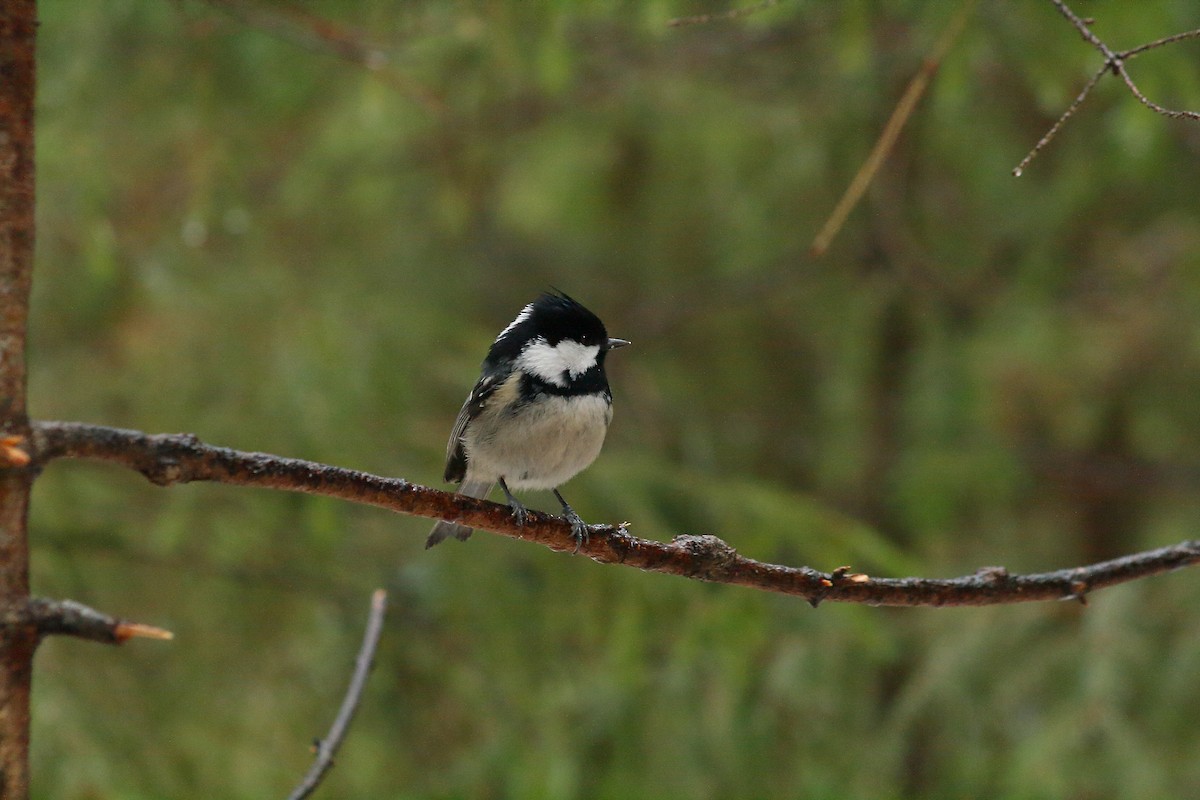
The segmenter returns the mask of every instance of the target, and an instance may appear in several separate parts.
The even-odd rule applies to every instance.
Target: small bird
[[[586,541],[589,529],[556,488],[591,464],[601,449],[612,414],[612,396],[605,372],[605,359],[608,351],[630,344],[626,340],[609,337],[602,320],[575,300],[556,290],[531,301],[496,338],[482,364],[480,378],[463,404],[448,440],[444,480],[462,484],[456,493],[483,499],[498,482],[519,525],[525,523],[527,509],[513,496],[513,489],[551,489],[560,503],[578,545]],[[463,541],[473,532],[468,527],[443,520],[434,526],[425,544],[428,549],[452,535]]]

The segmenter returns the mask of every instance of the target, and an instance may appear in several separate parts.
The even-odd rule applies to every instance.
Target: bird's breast
[[[612,414],[611,400],[606,393],[570,396],[546,395],[535,401],[505,408],[505,404],[498,404],[480,414],[470,425],[464,436],[468,462],[468,476],[478,480],[493,480],[503,477],[512,489],[545,489],[557,487],[591,464],[600,452]]]

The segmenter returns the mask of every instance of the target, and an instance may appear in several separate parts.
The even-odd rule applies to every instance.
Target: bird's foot
[[[578,553],[582,547],[588,542],[590,534],[590,527],[568,506],[564,506],[564,512],[563,517],[571,526],[571,535],[576,544],[574,552]]]
[[[582,547],[588,542],[590,533],[589,527],[579,516],[565,500],[556,487],[552,491],[562,506],[564,519],[571,525],[572,537],[575,543],[574,553],[578,553]]]
[[[526,522],[528,514],[527,509],[515,497],[512,493],[503,477],[501,477],[498,482],[503,491],[512,514],[518,526],[524,526]]]

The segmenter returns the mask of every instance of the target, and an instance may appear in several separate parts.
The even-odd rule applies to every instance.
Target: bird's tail
[[[444,521],[439,521],[433,528],[427,539],[426,549],[430,548],[451,536],[461,541],[468,539],[472,532],[471,528],[456,523]],[[475,498],[484,498],[489,494],[494,485],[492,482],[468,481],[463,483],[455,493]]]

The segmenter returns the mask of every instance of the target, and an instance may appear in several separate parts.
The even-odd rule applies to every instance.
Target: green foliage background
[[[979,5],[865,202],[824,259],[806,249],[957,4],[791,1],[738,21],[668,29],[670,17],[729,8],[724,1],[507,0],[235,3],[234,8],[321,14],[379,44],[390,63],[377,74],[193,0],[41,4],[38,129],[39,245],[32,327],[32,414],[159,431],[191,431],[211,442],[334,463],[438,485],[445,436],[491,337],[537,292],[553,284],[581,298],[635,346],[611,359],[617,413],[604,456],[566,491],[585,519],[630,522],[641,536],[715,532],[752,558],[884,574],[954,575],[995,563],[1019,571],[1065,567],[1197,536],[1200,513],[1200,125],[1155,116],[1109,78],[1022,179],[1009,173],[1100,63],[1047,1]],[[163,491],[120,469],[55,462],[36,485],[33,524],[35,590],[173,629],[177,640],[112,649],[53,639],[38,654],[34,737],[39,798],[281,797],[302,773],[343,692],[373,587],[391,586],[394,606],[361,714],[322,797],[437,797],[1176,798],[1200,795],[1200,579],[1189,572],[1097,593],[1090,603],[912,611],[823,605],[598,565],[486,534],[424,552],[425,521],[313,498],[198,485]],[[1109,1],[1086,4],[1098,32],[1120,48],[1200,25],[1195,0]],[[1130,66],[1148,95],[1171,107],[1200,108],[1197,42],[1144,54]]]

